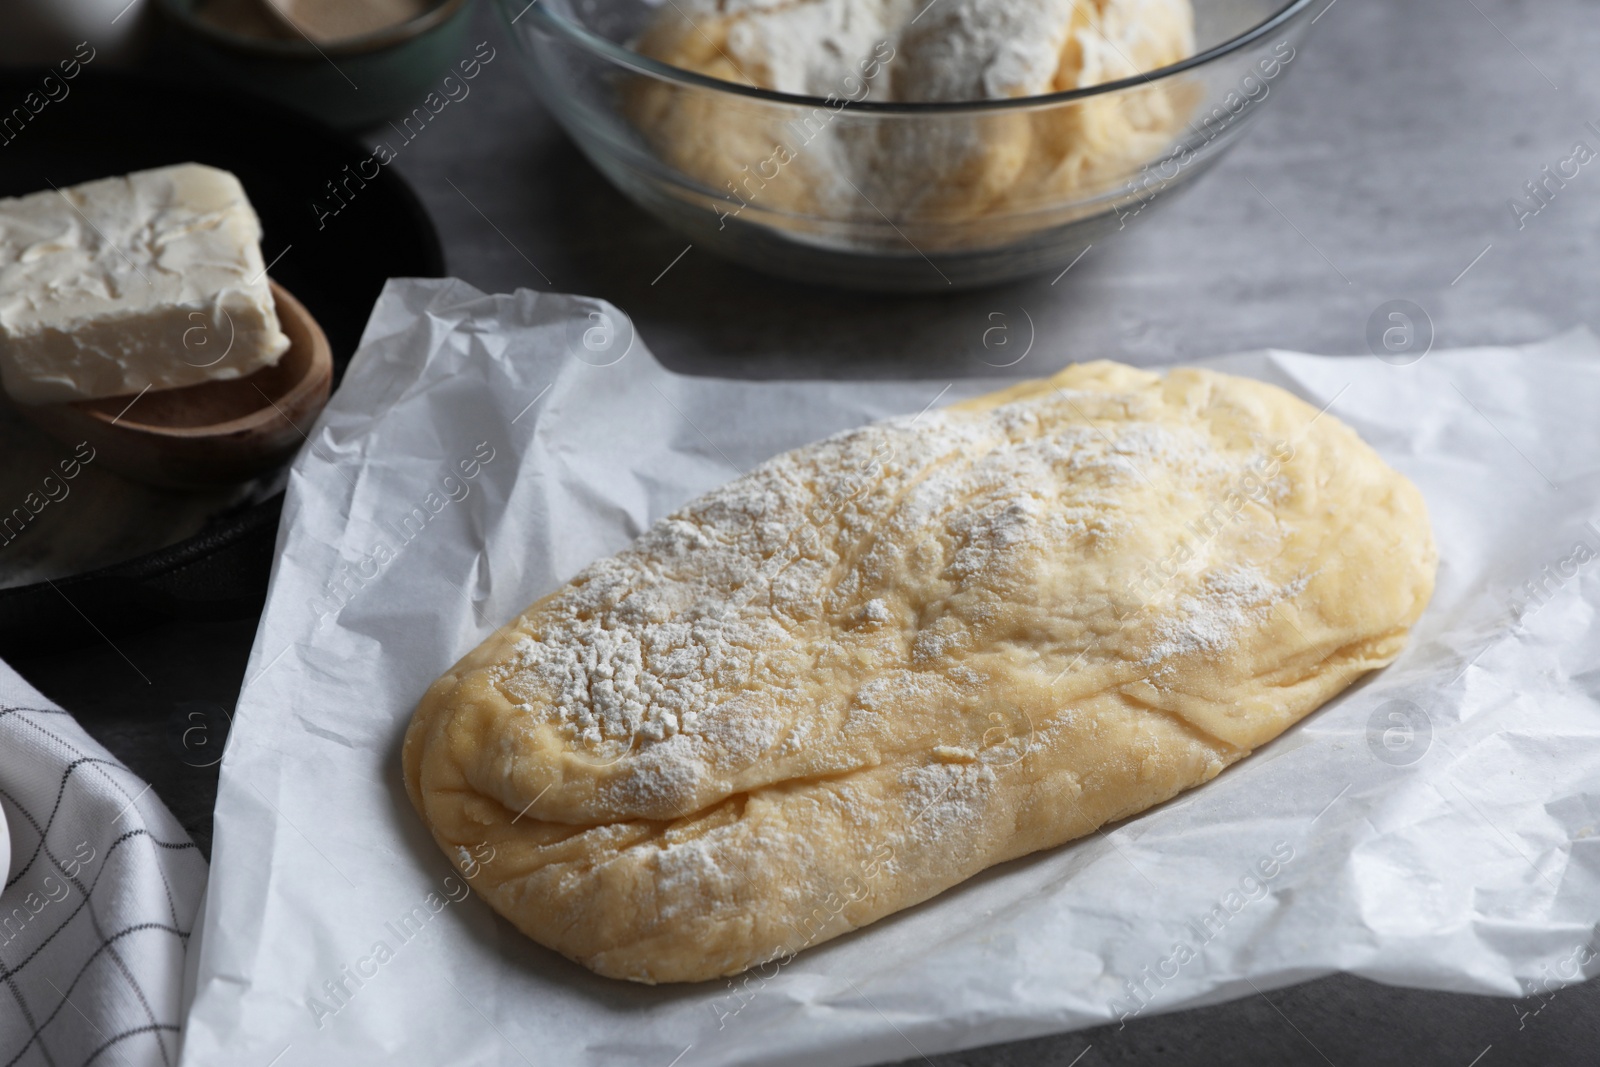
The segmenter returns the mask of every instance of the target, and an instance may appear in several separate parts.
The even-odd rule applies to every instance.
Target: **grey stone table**
[[[1599,150],[1600,81],[1600,6],[1593,0],[1334,0],[1253,133],[1223,165],[1147,221],[1092,249],[1064,280],[924,298],[858,296],[770,281],[717,261],[687,241],[644,217],[604,183],[532,100],[497,22],[481,9],[481,34],[500,50],[467,99],[449,108],[403,151],[397,165],[419,190],[444,238],[451,272],[484,289],[551,288],[606,297],[630,313],[655,353],[674,371],[743,378],[992,376],[982,338],[995,313],[1032,318],[1038,336],[1027,360],[1003,373],[1031,376],[1088,357],[1159,363],[1266,345],[1333,354],[1365,353],[1368,318],[1386,300],[1409,299],[1426,310],[1440,347],[1534,340],[1582,323],[1600,328],[1600,163],[1549,189],[1537,214],[1512,210],[1513,198],[1531,206],[1525,184],[1570,155],[1577,140]],[[1230,1004],[932,1059],[940,1065],[1166,1063],[1446,1064],[1454,1067],[1600,1063],[1600,984],[1519,1001],[1397,990],[1340,975]],[[15,665],[146,777],[207,849],[220,745],[254,631],[252,620],[169,627],[104,646],[31,657]],[[907,1063],[925,1060],[908,1042]]]

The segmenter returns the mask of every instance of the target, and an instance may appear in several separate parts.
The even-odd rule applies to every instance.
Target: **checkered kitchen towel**
[[[0,800],[9,828],[13,856],[0,901],[0,1067],[80,1067],[84,1065],[170,1065],[176,1062],[185,951],[207,876],[206,862],[178,823],[144,783],[92,739],[69,714],[55,707],[0,661]]]

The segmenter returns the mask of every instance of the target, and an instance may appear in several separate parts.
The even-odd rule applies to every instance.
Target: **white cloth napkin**
[[[48,701],[0,661],[0,797],[11,838],[11,864],[0,899],[0,1066],[172,1065],[177,1059],[185,952],[207,878],[207,865],[195,845],[150,788],[89,736],[69,714]]]

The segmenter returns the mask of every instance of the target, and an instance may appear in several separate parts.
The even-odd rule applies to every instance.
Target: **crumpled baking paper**
[[[491,631],[595,558],[619,549],[657,517],[775,453],[876,418],[983,391],[991,382],[751,383],[680,377],[660,369],[620,312],[596,300],[524,291],[488,297],[460,282],[397,280],[383,292],[349,373],[292,470],[275,572],[223,763],[210,888],[192,968],[183,1064],[440,1063],[700,1067],[737,1064],[853,1065],[889,1061],[1211,1003],[1341,970],[1400,985],[1518,997],[1548,991],[1600,969],[1600,630],[1600,341],[1583,331],[1533,346],[1433,353],[1407,366],[1266,350],[1208,364],[1276,383],[1349,423],[1426,494],[1441,551],[1438,590],[1404,655],[1209,784],[1095,836],[993,869],[919,907],[731,981],[653,988],[601,979],[525,939],[486,906],[434,846],[403,792],[398,750],[414,704],[431,681]]]

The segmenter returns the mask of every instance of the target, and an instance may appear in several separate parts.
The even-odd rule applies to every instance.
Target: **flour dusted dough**
[[[1183,122],[1191,102],[1183,88],[1160,82],[1121,94],[1021,112],[960,114],[904,120],[862,119],[845,110],[787,108],[708,90],[652,82],[635,94],[636,121],[667,159],[720,194],[778,216],[775,222],[807,230],[809,219],[876,218],[880,210],[900,222],[985,224],[968,234],[922,234],[918,241],[999,241],[1015,236],[1013,223],[994,226],[995,218],[1054,208],[1073,195],[1122,190],[1135,168],[1159,156]],[[665,7],[637,47],[665,63],[727,81],[797,94],[855,100],[959,102],[1034,96],[1128,78],[1178,61],[1194,51],[1191,0],[937,0],[683,0]]]
[[[879,423],[782,455],[660,521],[619,555],[596,562],[458,662],[422,698],[404,743],[405,778],[413,801],[441,846],[493,906],[532,938],[605,975],[653,983],[728,975],[821,942],[931,897],[993,864],[1068,841],[1208,780],[1398,653],[1431,593],[1436,557],[1422,496],[1346,427],[1273,386],[1195,369],[1157,375],[1102,361],[951,408]]]

